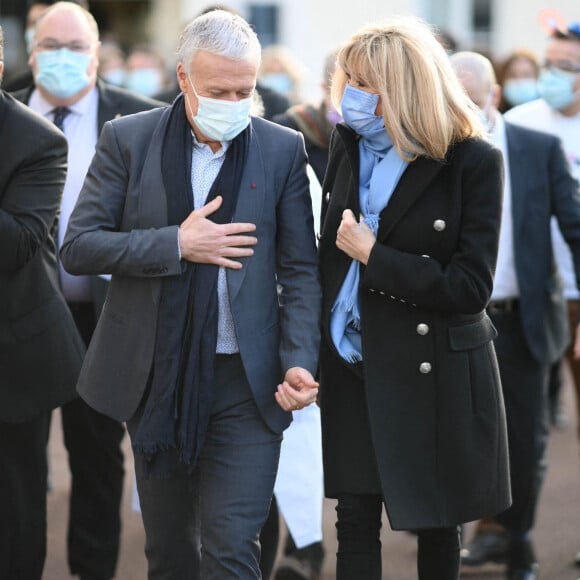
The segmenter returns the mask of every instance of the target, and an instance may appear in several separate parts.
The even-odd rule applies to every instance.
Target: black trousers
[[[506,410],[510,461],[510,473],[513,503],[511,507],[497,517],[498,521],[516,536],[530,531],[534,524],[537,505],[547,466],[547,448],[549,429],[547,394],[550,367],[536,361],[527,347],[520,320],[519,312],[491,312],[490,316],[498,331],[498,336],[494,341],[499,367]]]
[[[380,533],[383,502],[381,495],[366,495],[344,494],[339,496],[336,508],[337,514],[337,529],[338,547],[336,567],[336,580],[380,580],[382,576],[381,548]],[[458,580],[460,565],[460,548],[459,527],[454,527],[417,530],[418,544],[417,567],[419,580]]]
[[[78,398],[61,407],[62,423],[65,446],[67,450],[71,476],[70,508],[67,541],[70,574],[102,580],[107,580],[114,577],[118,559],[121,524],[120,515],[124,474],[124,457],[121,446],[125,431],[123,424],[92,410],[82,399]],[[69,304],[80,334],[88,345],[96,324],[96,318],[92,303],[82,304]]]
[[[33,419],[19,424],[10,424],[0,421],[0,578],[8,580],[40,580],[45,562],[46,550],[46,490],[47,474],[46,445],[48,436],[49,414],[44,413]]]

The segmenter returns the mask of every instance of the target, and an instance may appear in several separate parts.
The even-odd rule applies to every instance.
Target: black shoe
[[[509,536],[508,532],[488,531],[477,532],[472,542],[467,544],[465,548],[461,550],[461,561],[462,565],[471,566],[479,566],[489,562],[498,563],[503,563],[507,561],[507,557],[509,545]]]
[[[507,576],[508,580],[537,580],[538,576],[537,571],[537,564],[532,565],[521,568],[514,569],[508,572]]]
[[[508,555],[508,572],[507,576],[509,580],[536,580],[538,572],[538,565],[533,544],[529,538],[524,538],[518,539],[514,538],[510,543]]]
[[[580,567],[580,552],[578,552],[575,557],[574,563],[576,567]]]
[[[275,580],[320,580],[320,571],[315,569],[313,565],[308,560],[302,560],[290,555],[282,558],[274,576]]]

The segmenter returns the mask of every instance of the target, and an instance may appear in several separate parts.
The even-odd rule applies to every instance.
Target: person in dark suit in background
[[[30,61],[35,81],[34,85],[14,94],[35,111],[60,127],[69,143],[68,170],[61,206],[58,233],[59,246],[64,236],[68,219],[76,201],[94,151],[101,126],[110,119],[152,108],[163,104],[98,81],[96,76],[99,50],[99,33],[94,17],[86,10],[73,2],[58,2],[43,13],[36,26]],[[93,410],[79,397],[61,407],[62,424],[72,478],[68,535],[68,557],[71,573],[85,580],[108,580],[114,576],[118,556],[120,529],[120,506],[123,485],[124,459],[121,447],[124,431],[122,424]],[[70,276],[60,267],[60,286],[86,345],[90,340],[107,290],[107,281],[103,278]]]
[[[455,76],[445,52],[427,25],[416,19],[400,17],[361,29],[341,48],[330,94],[345,120],[334,131],[323,189],[323,217],[319,250],[323,305],[319,380],[326,496],[337,498],[337,580],[381,579],[381,518],[383,503],[393,530],[416,530],[418,537],[418,575],[420,580],[458,580],[460,563],[459,524],[504,510],[511,504],[505,411],[492,340],[498,335],[485,310],[491,294],[500,227],[503,167],[501,153],[487,142],[476,111]]]
[[[534,580],[537,576],[537,563],[530,535],[533,528],[538,501],[547,466],[546,454],[549,430],[547,390],[550,366],[561,357],[570,341],[565,301],[554,255],[551,233],[551,218],[555,216],[573,257],[576,279],[580,281],[580,197],[577,183],[572,175],[560,140],[555,136],[525,128],[505,121],[497,109],[501,96],[492,65],[484,56],[471,52],[460,52],[451,56],[451,61],[467,93],[481,111],[492,141],[504,154],[506,174],[499,254],[491,300],[486,310],[499,333],[495,343],[506,408],[509,440],[510,472],[513,502],[509,509],[493,518],[503,529],[478,528],[473,540],[465,549],[462,560],[465,565],[478,565],[489,559],[507,560],[507,577],[511,580]]]
[[[322,101],[318,104],[301,103],[292,107],[282,114],[276,115],[271,119],[275,122],[302,132],[304,136],[309,161],[320,183],[323,182],[328,160],[328,154],[331,134],[335,126],[342,118],[332,104],[330,97],[330,89],[332,77],[335,71],[337,50],[335,50],[328,54],[325,60],[321,86],[323,93]]]
[[[84,345],[59,289],[54,235],[66,173],[67,143],[60,131],[0,89],[0,148],[2,155],[0,166],[0,579],[40,580],[46,555],[46,496],[47,472],[46,449],[51,409],[76,398],[75,386],[84,353]],[[3,36],[0,27],[0,83],[3,71]]]
[[[182,94],[168,109],[158,109],[106,123],[80,197],[70,220],[61,253],[64,266],[75,274],[112,273],[109,293],[81,371],[77,390],[90,405],[117,420],[126,420],[135,456],[136,477],[146,537],[149,578],[202,579],[260,578],[258,533],[266,518],[272,496],[282,433],[291,421],[290,412],[315,401],[318,389],[313,377],[318,361],[320,297],[315,239],[303,136],[250,114],[261,52],[259,42],[247,21],[229,12],[216,10],[194,19],[184,30],[179,43],[177,73]]]
[[[26,18],[25,39],[27,54],[31,53],[36,24],[41,15],[53,4],[59,0],[29,0]],[[33,82],[33,75],[31,69],[27,68],[26,70],[20,71],[6,79],[4,86],[5,91],[10,92],[14,92],[29,87]],[[87,0],[65,0],[78,4],[88,10],[89,8]]]

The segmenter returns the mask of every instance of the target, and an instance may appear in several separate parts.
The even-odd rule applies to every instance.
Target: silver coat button
[[[433,227],[436,231],[440,232],[446,229],[446,223],[443,219],[438,219],[433,222]]]
[[[330,198],[330,192],[327,192],[325,196],[326,203],[327,202],[328,202]]]
[[[428,334],[430,329],[428,325],[424,323],[419,323],[416,328],[416,330],[418,334],[423,336]]]
[[[425,374],[426,374],[430,373],[432,369],[432,365],[428,362],[424,362],[420,364],[419,369],[420,373]]]

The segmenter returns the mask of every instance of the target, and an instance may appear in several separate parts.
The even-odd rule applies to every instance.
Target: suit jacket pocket
[[[65,317],[70,317],[70,313],[66,304],[60,295],[56,294],[31,311],[15,320],[10,323],[10,327],[13,334],[18,340],[26,341],[37,335],[41,334],[60,321]]]

